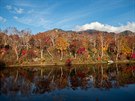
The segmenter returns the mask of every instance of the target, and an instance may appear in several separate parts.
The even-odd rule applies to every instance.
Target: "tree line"
[[[45,64],[43,63],[50,64],[68,63],[70,62],[78,64],[80,63],[101,62],[106,62],[110,60],[115,61],[134,60],[135,58],[135,34],[134,32],[126,31],[119,33],[111,33],[99,31],[83,31],[79,32],[71,31],[66,31],[58,29],[55,29],[44,32],[40,32],[36,34],[32,34],[30,29],[19,30],[15,27],[11,27],[4,30],[0,30],[0,60],[4,61],[9,64],[19,64],[40,63]]]

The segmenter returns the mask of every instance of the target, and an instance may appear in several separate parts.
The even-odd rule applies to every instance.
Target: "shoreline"
[[[27,64],[13,65],[8,65],[5,67],[34,67],[41,66],[39,67],[50,66],[59,66],[63,65],[66,66],[66,64],[64,63],[60,63],[62,64]],[[107,65],[112,64],[120,64],[131,63],[131,64],[135,63],[135,61],[116,61],[112,63],[106,62],[95,62],[87,63],[83,64],[85,63],[79,63],[81,64],[75,63],[71,64],[71,66],[74,65],[88,65],[101,64],[109,64]]]

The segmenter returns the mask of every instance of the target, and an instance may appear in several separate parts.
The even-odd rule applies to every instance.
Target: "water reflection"
[[[80,91],[84,90],[85,91],[89,90],[93,88],[97,88],[99,90],[108,90],[110,89],[124,87],[130,84],[135,84],[135,65],[122,65],[114,64],[112,65],[75,65],[71,67],[59,66],[52,66],[37,68],[38,67],[23,68],[25,67],[17,68],[9,68],[1,71],[0,76],[0,85],[1,83],[0,90],[0,94],[3,95],[7,96],[11,95],[18,96],[24,96],[37,95],[42,94],[49,93],[66,89],[71,89],[75,91],[79,89]]]

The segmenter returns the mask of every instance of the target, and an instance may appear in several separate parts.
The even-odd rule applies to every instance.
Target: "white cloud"
[[[5,23],[7,20],[1,16],[0,17],[0,23]]]
[[[13,9],[12,8],[12,6],[10,5],[6,5],[6,9],[9,10]]]
[[[125,25],[122,25],[117,27],[106,24],[104,24],[97,22],[91,22],[93,23],[82,25],[83,26],[78,26],[78,24],[75,28],[75,31],[81,31],[91,29],[102,31],[113,32],[118,32],[116,33],[121,32],[127,30],[129,30],[133,32],[135,32],[135,22],[129,22]]]
[[[12,5],[6,5],[6,9],[11,12],[15,13],[20,14],[24,13],[24,9],[11,6]]]
[[[19,18],[16,16],[12,17],[16,20]]]
[[[20,17],[20,18],[16,16],[12,17],[18,22],[28,25],[35,26],[35,27],[44,26],[48,24],[46,23],[50,22],[42,17],[34,16],[36,17],[30,17],[32,16],[28,17],[27,16],[23,17]]]
[[[14,11],[18,14],[20,14],[24,13],[24,9],[20,8],[18,8],[14,7]]]

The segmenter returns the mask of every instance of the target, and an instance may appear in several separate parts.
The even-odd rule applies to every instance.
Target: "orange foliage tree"
[[[56,44],[56,50],[57,48],[60,52],[60,57],[61,55],[60,60],[64,59],[63,58],[63,51],[67,50],[67,49],[69,45],[69,44],[66,39],[60,36],[60,37],[57,38],[55,42]]]

